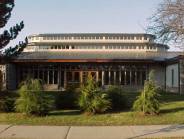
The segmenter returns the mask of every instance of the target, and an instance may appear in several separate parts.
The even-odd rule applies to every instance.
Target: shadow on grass
[[[166,109],[161,110],[160,112],[161,114],[174,113],[172,112],[176,113],[174,112],[184,111],[184,107],[180,107],[180,108]]]
[[[172,93],[161,93],[159,97],[160,102],[163,103],[173,102],[178,101],[184,101],[184,95],[183,94],[181,95],[182,94]]]
[[[57,116],[66,115],[70,116],[75,115],[79,115],[83,113],[79,110],[64,110],[62,111],[54,111],[48,114],[51,116]]]

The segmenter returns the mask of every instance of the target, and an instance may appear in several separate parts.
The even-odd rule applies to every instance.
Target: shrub
[[[15,102],[18,95],[16,94],[18,93],[12,92],[3,91],[1,92],[0,93],[0,111],[3,112],[11,112],[15,111]]]
[[[108,110],[109,109],[111,104],[109,99],[108,98],[107,94],[101,91],[97,84],[94,80],[91,75],[89,75],[85,85],[84,84],[81,88],[81,93],[79,97],[78,104],[82,111],[87,112],[85,113],[91,114],[102,113]]]
[[[140,97],[139,95],[137,99],[134,103],[133,108],[135,111],[142,112],[144,114],[158,114],[159,112],[159,107],[160,105],[158,99],[158,91],[154,82],[152,78],[151,79],[153,72],[152,70],[149,76],[150,78],[150,79],[146,81],[145,82],[143,92],[142,90]]]
[[[109,99],[111,100],[112,106],[111,105],[112,110],[121,110],[126,108],[127,106],[127,102],[128,104],[127,99],[125,95],[125,92],[123,90],[120,86],[110,86],[107,91]]]
[[[55,98],[56,102],[56,108],[59,109],[77,109],[78,107],[77,103],[79,95],[79,92],[75,89],[77,88],[70,89],[72,88],[68,88],[66,91],[58,92],[55,97],[56,99]]]
[[[53,108],[54,104],[53,98],[49,95],[43,92],[42,93],[43,88],[40,80],[34,79],[29,79],[22,83],[22,84],[19,90],[20,97],[16,100],[16,110],[20,112],[22,112],[28,115],[36,115],[41,116],[45,115]]]

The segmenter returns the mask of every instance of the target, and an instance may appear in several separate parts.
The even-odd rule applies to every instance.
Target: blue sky
[[[145,29],[149,22],[148,18],[152,16],[158,5],[163,0],[15,0],[15,7],[13,10],[12,15],[6,27],[7,29],[11,26],[20,21],[23,20],[25,24],[25,28],[20,34],[17,40],[21,40],[26,36],[31,34],[46,33],[71,33],[84,32],[93,33],[95,32],[100,33],[104,32],[134,33],[144,33]]]

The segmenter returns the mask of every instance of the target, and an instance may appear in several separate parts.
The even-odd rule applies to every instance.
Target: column
[[[55,81],[54,77],[55,79],[55,72],[56,71],[52,70],[52,74],[53,72],[52,77],[52,84],[54,84],[54,79]]]
[[[44,82],[45,84],[44,77],[44,69],[42,69],[42,82]]]
[[[104,71],[102,71],[102,86],[104,86]]]
[[[40,79],[40,71],[38,67],[37,70],[37,79]]]
[[[97,70],[96,75],[96,82],[100,81],[99,80],[99,72]]]
[[[67,73],[65,68],[64,73],[64,87],[66,90],[67,84]]]
[[[130,87],[132,84],[132,71],[130,69]]]
[[[48,76],[47,80],[47,84],[49,84],[49,68],[47,72],[47,78]]]
[[[74,82],[75,71],[74,73],[72,70],[72,82]]]
[[[109,78],[109,83],[107,84],[111,85],[111,71],[109,69],[109,76],[108,74]]]
[[[33,66],[33,79],[35,79],[35,68]],[[21,74],[23,74],[22,72]]]
[[[119,85],[121,85],[121,75],[122,77],[121,73],[121,69],[119,72]]]
[[[143,83],[142,74],[142,69],[140,72],[140,84],[142,87]]]
[[[126,71],[125,69],[124,74],[125,75],[124,79],[125,77],[124,81],[124,85],[127,85],[126,78],[126,74],[127,76]]]
[[[57,78],[58,82],[58,88],[62,87],[61,86],[61,66],[59,66],[58,69],[58,80]]]
[[[17,72],[17,87],[21,81],[20,76],[20,68],[18,66],[17,69],[18,67]],[[6,76],[4,77],[6,78]],[[5,80],[6,83],[6,79]]]
[[[137,68],[135,71],[135,85],[137,85]]]
[[[114,85],[116,85],[116,71],[114,71]]]
[[[80,71],[80,83],[82,86],[83,82],[83,73],[84,72]]]

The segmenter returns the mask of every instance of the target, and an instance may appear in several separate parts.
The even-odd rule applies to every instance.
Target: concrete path
[[[0,139],[9,138],[24,139],[128,139],[141,138],[162,137],[184,137],[184,125],[164,125],[142,126],[70,126],[27,126],[5,125],[0,125]]]

